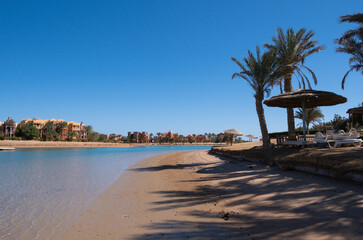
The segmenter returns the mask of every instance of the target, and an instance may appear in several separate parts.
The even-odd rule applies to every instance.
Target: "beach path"
[[[123,173],[119,179],[99,196],[64,235],[61,239],[363,239],[363,189],[362,185],[294,171],[285,171],[250,162],[242,162],[208,154],[208,151],[192,151],[159,155],[136,163]]]

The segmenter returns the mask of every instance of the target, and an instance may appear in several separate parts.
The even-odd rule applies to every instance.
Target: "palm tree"
[[[161,142],[161,132],[157,132],[156,135],[157,133],[157,139],[160,144]]]
[[[59,136],[59,140],[62,140],[63,129],[67,127],[67,123],[65,121],[61,121],[63,122],[60,122],[57,124],[55,129]]]
[[[322,118],[323,120],[324,116],[321,111],[320,108],[306,108],[305,111],[305,120],[306,124],[307,134],[309,134],[309,126],[311,122],[314,126],[315,126],[322,123]],[[300,108],[295,112],[295,118],[301,119],[302,121],[303,117],[303,110],[304,109]]]
[[[218,136],[214,133],[212,133],[213,142],[215,142],[215,141],[217,137]]]
[[[351,23],[356,23],[360,25],[357,29],[349,30],[344,33],[341,38],[334,40],[338,45],[335,51],[350,54],[349,62],[350,68],[344,76],[342,82],[342,89],[344,89],[345,80],[349,73],[354,70],[363,74],[363,14],[361,13],[350,15],[345,15],[340,17],[340,23],[348,22]]]
[[[277,28],[277,37],[272,37],[273,44],[263,44],[270,50],[276,52],[280,66],[281,64],[281,75],[284,79],[284,91],[289,92],[293,91],[292,82],[292,76],[294,73],[299,81],[299,89],[302,83],[304,90],[305,88],[305,82],[307,83],[309,88],[311,88],[309,80],[302,70],[302,69],[306,69],[311,75],[316,85],[317,79],[313,71],[304,65],[304,62],[307,57],[324,49],[324,46],[318,46],[318,42],[314,40],[311,40],[315,33],[311,31],[306,31],[305,29],[301,29],[295,33],[292,28],[288,28],[285,35],[281,28]],[[287,108],[287,114],[288,130],[289,136],[295,135],[295,130],[294,113],[292,108]]]
[[[150,133],[149,136],[149,141],[152,142],[153,142],[153,138],[154,134],[152,133]]]
[[[73,141],[77,136],[76,132],[72,131],[69,131],[68,134],[68,139],[66,140],[70,141]]]
[[[260,49],[256,46],[256,57],[248,50],[248,58],[244,57],[243,60],[244,64],[241,63],[236,59],[232,57],[232,60],[240,67],[242,71],[238,73],[234,73],[231,78],[239,77],[245,79],[250,85],[254,91],[254,95],[257,113],[259,120],[263,141],[263,147],[267,147],[270,145],[270,141],[262,103],[264,99],[265,95],[269,95],[272,86],[276,84],[280,77],[279,67],[276,56],[276,53],[271,51],[265,52],[260,57]]]
[[[13,137],[15,130],[14,132],[16,125],[16,124],[14,120],[9,117],[7,121],[4,122],[5,132],[6,136]]]
[[[96,141],[95,135],[93,129],[94,128],[90,125],[86,126],[85,127],[87,137],[87,141]]]

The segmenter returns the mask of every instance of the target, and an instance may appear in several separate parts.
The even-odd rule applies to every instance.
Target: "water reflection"
[[[43,149],[17,149],[16,151],[0,152],[0,239],[54,239],[60,231],[70,225],[73,219],[81,212],[95,199],[97,195],[118,178],[122,171],[132,164],[141,159],[163,153],[178,151],[209,149],[209,147],[151,147],[123,148],[55,149],[51,148]]]

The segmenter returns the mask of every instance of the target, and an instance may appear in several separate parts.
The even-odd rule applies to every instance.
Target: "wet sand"
[[[123,173],[120,178],[97,198],[64,235],[61,239],[232,239],[363,239],[363,186],[349,182],[344,182],[329,178],[293,171],[284,171],[249,162],[241,162],[208,154],[207,151],[194,151],[161,155],[140,161]]]

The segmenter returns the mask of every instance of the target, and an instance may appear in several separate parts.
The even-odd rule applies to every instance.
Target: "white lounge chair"
[[[332,138],[336,140],[352,139],[356,139],[359,138],[360,135],[359,134],[355,128],[351,128],[349,132],[347,133],[344,132],[344,130],[339,130],[337,134],[332,134]]]
[[[334,134],[332,135],[333,139],[331,140],[327,140],[328,142],[329,147],[334,148],[339,147],[343,144],[352,144],[357,147],[360,147],[363,140],[359,139],[359,134],[355,128],[353,128],[346,134],[343,129],[339,131],[338,134]]]
[[[315,139],[314,139],[316,143],[320,144],[325,143],[327,143],[328,135],[324,135],[320,132],[316,132],[315,137]]]
[[[360,137],[360,135],[356,129],[355,128],[351,128],[348,134],[348,139],[356,139]]]
[[[347,139],[347,135],[344,130],[339,130],[338,133],[333,133],[332,135],[332,139],[336,140],[340,140]]]
[[[352,144],[356,147],[361,147],[362,141],[361,139],[343,139],[339,140],[327,140],[327,142],[330,148],[342,147],[340,146],[343,144]]]
[[[325,135],[324,136],[321,132],[317,132],[315,136],[315,142],[319,144],[328,144],[329,147],[332,148],[340,147],[343,144],[352,144],[357,147],[360,147],[362,143],[362,140],[357,138],[359,138],[359,134],[356,129],[352,128],[347,135],[343,130],[339,130],[338,133],[334,133],[331,131]]]

